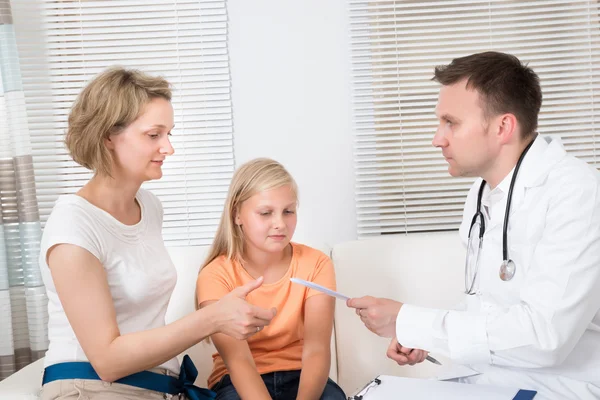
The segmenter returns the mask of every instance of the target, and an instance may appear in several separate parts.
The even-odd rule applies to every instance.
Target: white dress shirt
[[[397,339],[403,346],[423,349],[449,357],[457,364],[466,365],[480,376],[465,381],[513,386],[538,390],[541,398],[600,398],[600,173],[594,168],[567,154],[557,138],[550,143],[539,135],[523,160],[514,186],[508,226],[508,256],[516,263],[516,273],[511,281],[500,280],[499,272],[502,261],[502,234],[507,195],[514,170],[492,191],[487,185],[481,198],[486,224],[475,295],[468,296],[455,310],[438,310],[404,304],[396,321]],[[476,210],[478,192],[481,182],[479,178],[469,192],[459,233],[465,246],[471,221]]]

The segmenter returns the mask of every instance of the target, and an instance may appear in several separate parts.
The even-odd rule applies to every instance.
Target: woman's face
[[[169,137],[174,126],[174,115],[171,103],[163,98],[153,98],[143,109],[141,115],[121,132],[110,136],[105,143],[112,154],[114,162],[112,171],[113,177],[133,180],[141,182],[156,179],[160,179],[162,175],[162,165],[166,157],[175,153]]]

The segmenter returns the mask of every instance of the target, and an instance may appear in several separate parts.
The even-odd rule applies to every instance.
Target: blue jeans
[[[295,400],[297,395],[300,378],[300,370],[294,370],[292,371],[278,371],[261,375],[262,378],[273,400]],[[217,393],[216,400],[240,400],[238,393],[233,385],[229,375],[225,375],[218,383],[214,385],[211,389]],[[323,400],[346,400],[346,396],[340,387],[329,378],[320,399]]]

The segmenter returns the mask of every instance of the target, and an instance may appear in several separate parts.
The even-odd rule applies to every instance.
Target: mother
[[[63,196],[58,199],[44,229],[39,263],[49,299],[49,349],[46,355],[42,400],[87,398],[92,399],[161,399],[184,393],[179,398],[201,399],[211,393],[186,384],[193,367],[188,357],[181,369],[175,356],[214,333],[219,332],[244,340],[258,331],[274,317],[275,311],[258,308],[245,302],[244,297],[263,282],[259,279],[235,290],[213,305],[195,312],[169,325],[165,325],[166,309],[177,279],[176,271],[165,247],[161,232],[163,215],[161,203],[152,193],[140,188],[142,182],[162,178],[162,164],[174,151],[170,141],[174,120],[169,83],[164,79],[121,68],[112,68],[97,76],[79,95],[69,115],[66,143],[73,160],[96,173],[76,194]]]

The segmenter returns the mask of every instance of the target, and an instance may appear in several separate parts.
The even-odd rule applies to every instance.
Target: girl
[[[219,354],[214,355],[214,366],[208,384],[217,394],[217,399],[333,399],[345,400],[344,392],[328,377],[330,366],[330,343],[332,331],[335,299],[321,293],[290,282],[290,277],[297,277],[335,289],[335,276],[331,260],[323,253],[309,247],[290,242],[296,228],[297,188],[293,179],[281,164],[269,159],[256,159],[241,166],[234,175],[216,236],[210,252],[197,280],[197,301],[201,310],[226,296],[235,287],[263,277],[264,285],[248,295],[248,300],[265,308],[276,307],[277,316],[268,327],[246,341],[234,339],[221,334],[211,335]]]
[[[183,376],[178,380],[180,370],[177,355],[215,332],[241,339],[249,338],[273,318],[273,311],[250,306],[243,298],[261,284],[262,280],[250,281],[242,288],[237,288],[210,307],[205,308],[165,326],[166,309],[177,278],[175,269],[165,247],[161,234],[163,211],[159,200],[151,193],[140,188],[141,182],[161,178],[163,161],[174,152],[169,139],[174,124],[170,85],[164,79],[149,76],[137,71],[114,68],[99,75],[81,92],[70,113],[66,143],[73,160],[95,172],[93,178],[75,194],[59,198],[46,224],[41,242],[40,266],[49,301],[49,348],[46,358],[41,399],[163,399],[173,395],[193,392],[196,399],[212,395],[184,384],[195,378],[191,360],[184,358]]]

